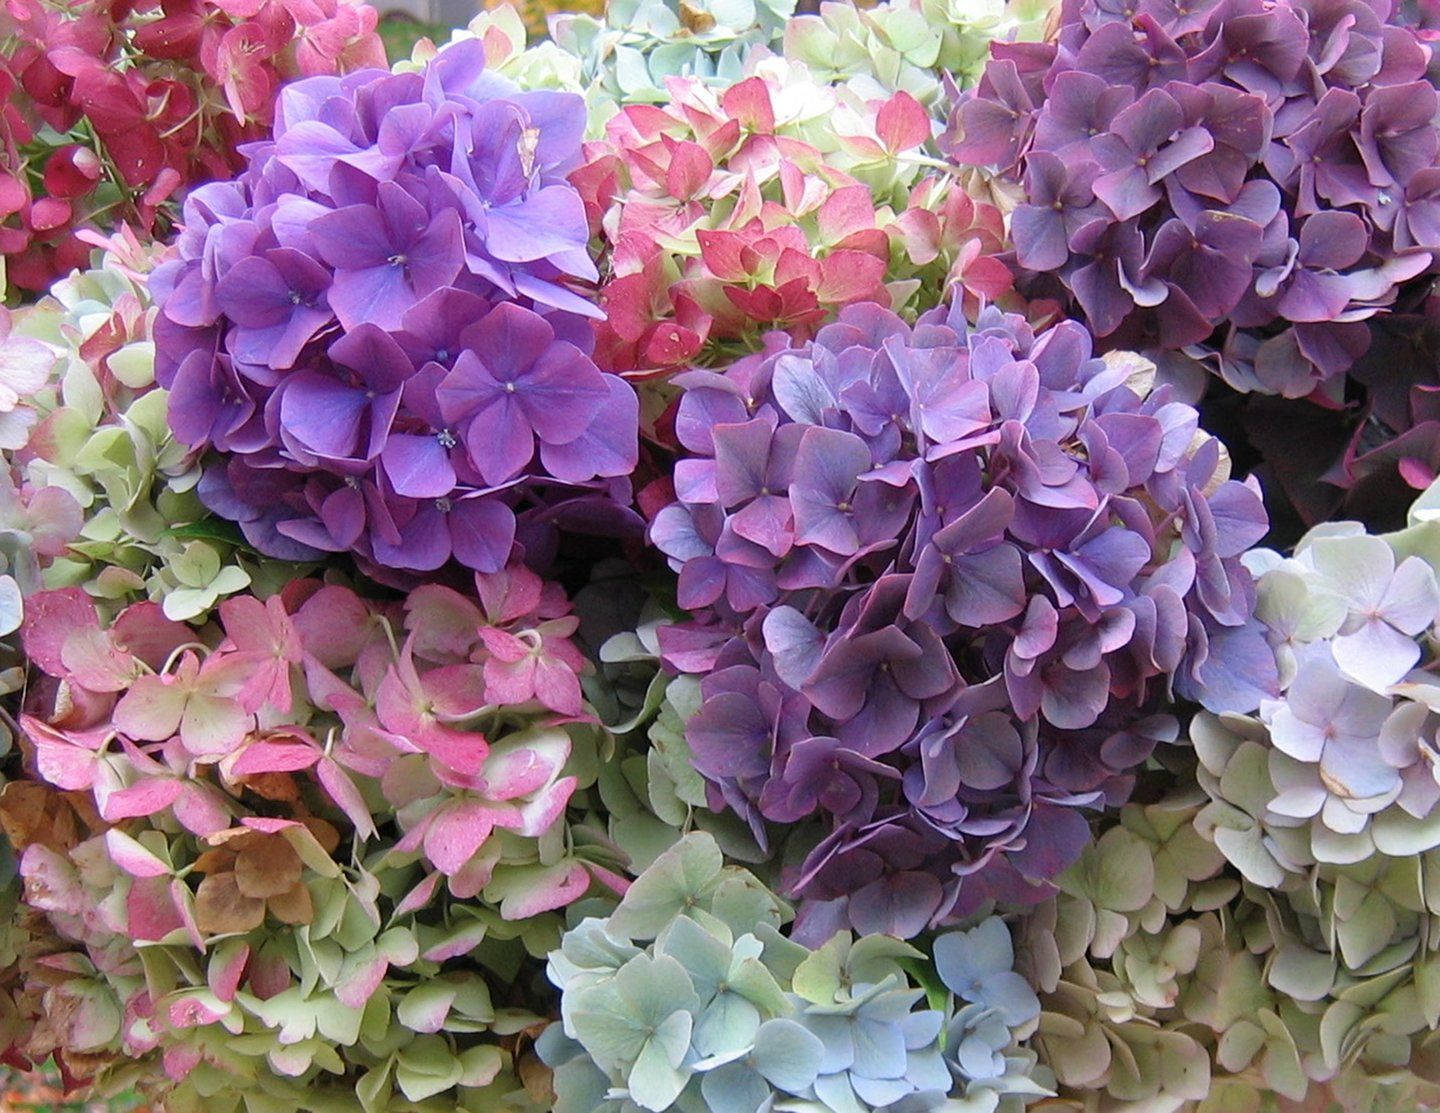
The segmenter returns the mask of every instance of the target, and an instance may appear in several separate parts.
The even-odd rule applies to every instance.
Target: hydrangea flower
[[[1205,1113],[1239,1108],[1280,1111],[1314,1106],[1353,1112],[1426,1108],[1440,1093],[1426,1063],[1434,1048],[1440,1001],[1429,987],[1434,913],[1416,859],[1373,859],[1354,865],[1303,870],[1281,881],[1252,883],[1246,862],[1207,840],[1221,831],[1182,785],[1155,805],[1128,805],[1061,881],[1062,894],[1018,927],[1016,970],[1038,987],[1042,1011],[1030,1047],[1055,1074],[1061,1109],[1142,1103]],[[1238,759],[1225,771],[1238,787],[1254,775],[1253,763]],[[1226,866],[1228,857],[1245,873],[1244,881]]]
[[[43,585],[54,588],[78,585],[111,607],[145,596],[163,605],[169,617],[181,620],[204,616],[224,597],[254,584],[276,588],[296,571],[258,558],[235,543],[240,538],[210,518],[194,491],[201,474],[195,454],[173,437],[167,424],[168,394],[155,386],[153,327],[156,314],[149,295],[148,274],[167,254],[124,231],[105,241],[93,267],[56,283],[45,298],[9,314],[9,336],[0,343],[0,360],[34,369],[34,379],[11,412],[20,435],[12,453],[20,497],[51,525],[25,527],[46,563]],[[33,575],[26,592],[42,587]]]
[[[957,288],[972,306],[1002,298],[1012,286],[1010,272],[998,258],[1005,243],[1000,211],[969,196],[955,177],[932,173],[931,136],[938,126],[910,93],[883,94],[819,82],[799,63],[773,56],[755,61],[752,74],[724,89],[713,88],[697,77],[671,78],[666,105],[629,105],[607,123],[604,138],[586,145],[587,164],[572,177],[584,196],[592,226],[610,252],[611,268],[602,291],[607,317],[600,325],[596,359],[602,366],[640,380],[668,375],[688,366],[720,364],[764,346],[767,329],[806,339],[841,306],[868,302],[899,310],[927,308],[948,289]]]
[[[694,78],[722,88],[743,78],[746,59],[754,48],[777,43],[794,10],[793,0],[702,0],[694,5],[673,0],[621,0],[607,4],[600,17],[584,12],[557,12],[550,20],[550,35],[557,47],[578,59],[593,117],[601,124],[618,110],[635,104],[664,104],[669,98],[666,85],[671,77]]]
[[[125,608],[108,624],[79,588],[33,595],[22,636],[32,670],[22,723],[30,790],[0,799],[30,906],[45,916],[64,944],[23,976],[41,988],[55,1019],[24,1036],[27,1055],[59,1055],[100,1094],[129,1085],[138,1068],[173,1107],[189,1109],[221,1085],[236,1100],[343,1103],[362,1093],[365,1108],[417,1108],[438,1095],[463,1108],[532,1100],[521,1078],[537,1069],[525,1032],[544,1018],[545,998],[527,993],[520,971],[559,940],[559,910],[593,891],[624,890],[620,853],[572,829],[571,798],[594,780],[601,737],[582,701],[575,620],[562,590],[519,565],[476,578],[473,595],[430,584],[393,603],[370,602],[339,585],[296,579],[277,595],[228,597],[210,624],[173,622],[149,601]]]
[[[809,950],[780,933],[791,911],[746,871],[726,865],[711,836],[692,833],[659,857],[639,876],[607,919],[587,917],[571,928],[549,960],[548,973],[562,992],[561,1017],[539,1040],[540,1054],[555,1070],[556,1110],[701,1108],[732,1113],[783,1103],[816,1110],[945,1109],[950,1092],[993,1110],[1004,1096],[1044,1094],[1024,1075],[1034,1067],[1015,1042],[1040,1009],[1034,994],[1009,968],[1009,933],[1002,920],[988,919],[969,937],[944,937],[935,944],[978,944],[967,966],[951,946],[940,973],[965,1003],[952,1002],[950,1037],[964,1037],[941,1045],[946,1013],[917,1006],[925,994],[911,987],[905,964],[923,959],[922,952],[894,938],[840,934]]]
[[[1181,11],[1154,4],[1122,8],[1073,2],[1063,5],[1056,41],[1039,48],[996,45],[982,81],[951,115],[951,154],[962,163],[992,166],[1025,189],[1011,226],[1020,267],[1057,276],[1097,336],[1114,345],[1183,352],[1238,389],[1302,398],[1317,391],[1334,402],[1342,396],[1344,375],[1367,345],[1367,320],[1395,302],[1402,284],[1429,270],[1440,231],[1428,217],[1428,180],[1440,151],[1435,88],[1426,78],[1429,52],[1414,32],[1393,23],[1391,6],[1348,5],[1342,13],[1309,3],[1208,3]]]
[[[1432,509],[1440,487],[1434,487],[1411,508],[1411,525],[1396,534],[1368,535],[1357,523],[1329,523],[1304,537],[1290,558],[1259,549],[1246,558],[1259,575],[1258,613],[1276,644],[1281,665],[1282,694],[1262,701],[1253,718],[1199,716],[1190,729],[1201,764],[1199,780],[1216,802],[1205,821],[1216,826],[1213,838],[1255,884],[1280,885],[1287,873],[1316,863],[1353,864],[1377,854],[1406,857],[1440,845],[1440,787],[1433,770],[1437,731],[1435,687],[1428,650],[1440,613],[1436,571],[1440,540]]]
[[[486,573],[499,572],[516,552],[544,553],[559,522],[626,529],[627,475],[636,463],[637,401],[627,384],[601,374],[590,358],[592,306],[582,286],[595,278],[581,201],[564,176],[578,164],[584,107],[574,94],[520,91],[486,68],[483,44],[471,38],[442,49],[420,72],[309,79],[284,90],[273,141],[247,150],[247,170],[237,181],[212,183],[188,197],[177,259],[157,272],[157,380],[172,392],[171,425],[181,442],[221,452],[199,488],[207,507],[237,522],[252,546],[288,560],[352,550],[369,566],[410,573],[436,570],[451,560]]]
[[[784,828],[803,823],[785,886],[803,902],[801,937],[822,940],[837,924],[907,936],[965,915],[989,898],[1036,902],[1084,845],[1089,829],[1077,808],[1124,799],[1135,767],[1177,728],[1162,711],[1174,692],[1218,711],[1251,709],[1277,690],[1275,658],[1254,615],[1254,583],[1239,556],[1265,533],[1265,516],[1255,487],[1229,478],[1220,443],[1197,432],[1196,413],[1162,389],[1150,393],[1144,364],[1093,358],[1085,329],[1068,321],[1036,336],[1020,317],[987,309],[972,328],[959,309],[931,311],[911,327],[881,308],[853,307],[803,346],[684,376],[675,432],[688,454],[675,465],[676,501],[656,514],[650,535],[678,573],[678,601],[694,622],[660,631],[663,658],[674,669],[699,675],[703,701],[685,731],[712,805],[738,811],[764,846]]]
[[[793,17],[784,28],[784,55],[808,65],[818,79],[833,81],[861,80],[889,90],[908,92],[929,109],[937,108],[946,94],[946,81],[961,89],[971,87],[982,74],[991,42],[1031,41],[1041,38],[1051,4],[1026,0],[956,3],[944,0],[894,0],[866,9],[833,0],[823,0],[815,11]]]

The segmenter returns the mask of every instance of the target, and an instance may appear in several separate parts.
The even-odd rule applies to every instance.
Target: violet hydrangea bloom
[[[1153,0],[1121,6],[1065,0],[1056,41],[1043,45],[994,44],[985,77],[954,109],[949,136],[952,156],[962,162],[996,167],[1024,188],[1012,225],[1018,264],[1031,272],[1056,274],[1097,336],[1113,347],[1183,352],[1243,391],[1340,399],[1346,373],[1368,344],[1367,320],[1396,302],[1403,283],[1431,270],[1440,230],[1426,208],[1440,149],[1436,90],[1425,74],[1431,55],[1421,33],[1395,24],[1390,1],[1208,0],[1184,6]]]
[[[911,327],[885,309],[855,306],[806,345],[742,360],[727,371],[685,374],[675,430],[688,454],[675,468],[676,501],[657,513],[650,534],[679,574],[679,602],[696,621],[661,631],[661,649],[671,667],[701,675],[702,705],[686,726],[696,766],[709,782],[711,804],[744,815],[763,844],[779,836],[768,823],[794,825],[789,890],[802,901],[802,933],[821,940],[840,926],[907,936],[969,914],[987,899],[1038,900],[1089,839],[1082,807],[1117,803],[1129,794],[1134,770],[1177,726],[1162,710],[1177,694],[1218,711],[1252,709],[1277,690],[1276,660],[1254,615],[1255,584],[1238,559],[1267,529],[1256,486],[1230,479],[1222,445],[1198,431],[1196,411],[1147,383],[1146,364],[1094,358],[1085,328],[1067,321],[1037,336],[1021,318],[988,308],[972,328],[958,310],[933,310]]]
[[[636,463],[638,403],[628,384],[600,372],[591,359],[593,305],[582,292],[598,275],[586,249],[588,231],[582,202],[565,177],[579,163],[585,108],[578,95],[522,91],[485,68],[484,48],[474,40],[448,46],[420,73],[369,72],[297,82],[282,92],[274,140],[247,148],[248,169],[238,180],[207,184],[188,198],[178,260],[157,271],[157,379],[172,392],[171,423],[181,441],[220,452],[200,489],[213,511],[236,520],[258,550],[290,559],[351,550],[373,570],[408,573],[437,569],[452,559],[481,572],[499,571],[518,548],[530,556],[547,551],[558,523],[609,529],[630,525],[628,476]]]

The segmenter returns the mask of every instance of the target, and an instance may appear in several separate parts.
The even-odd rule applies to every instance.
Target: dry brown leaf
[[[208,876],[202,881],[196,893],[194,913],[196,922],[201,931],[207,934],[243,933],[259,927],[264,921],[266,906],[265,901],[247,896],[240,892],[233,873],[220,873]]]
[[[299,882],[303,869],[301,859],[288,842],[281,836],[269,836],[240,850],[236,858],[234,871],[237,885],[243,895],[264,900],[285,893]]]
[[[308,888],[302,883],[297,882],[293,887],[284,893],[269,898],[268,907],[271,913],[284,923],[295,925],[308,923],[313,919],[314,911],[313,902]]]

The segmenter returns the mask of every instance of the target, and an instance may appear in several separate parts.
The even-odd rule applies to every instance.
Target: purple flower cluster
[[[1436,89],[1425,76],[1431,53],[1416,31],[1389,22],[1390,0],[1205,0],[1180,6],[1167,0],[1066,1],[1059,35],[1053,44],[995,45],[983,79],[951,117],[952,155],[962,162],[995,166],[1024,183],[1024,199],[1012,218],[1017,262],[1032,272],[1054,272],[1083,311],[1094,334],[1115,346],[1184,350],[1237,388],[1302,398],[1317,390],[1338,398],[1346,373],[1369,341],[1365,320],[1396,299],[1398,285],[1431,267],[1431,249],[1440,248],[1440,135]]]
[[[807,937],[824,940],[837,925],[906,936],[966,914],[988,898],[1038,900],[1089,839],[1079,807],[1118,803],[1129,794],[1133,771],[1177,726],[1157,710],[1177,693],[1216,710],[1246,710],[1277,689],[1275,660],[1253,615],[1255,587],[1239,556],[1266,533],[1266,517],[1255,485],[1231,480],[1221,444],[1198,430],[1197,413],[1162,388],[1149,392],[1136,361],[1096,359],[1084,326],[1066,321],[1037,337],[1021,317],[987,309],[972,329],[959,311],[933,310],[912,327],[878,306],[852,306],[802,349],[776,348],[719,372],[685,373],[675,432],[688,454],[675,467],[676,500],[656,515],[651,536],[678,572],[679,602],[697,621],[662,630],[661,649],[670,667],[702,674],[702,704],[686,734],[715,806],[735,809],[765,841],[773,824],[797,825],[787,855]]]
[[[297,558],[350,550],[377,568],[429,572],[453,559],[483,573],[502,569],[515,548],[543,544],[556,520],[623,519],[638,448],[636,395],[621,378],[601,373],[591,359],[593,306],[575,286],[596,279],[582,202],[564,176],[580,161],[585,109],[578,95],[520,91],[485,68],[483,46],[473,39],[447,47],[420,73],[367,72],[299,81],[282,92],[273,141],[247,147],[248,169],[237,181],[208,184],[188,197],[178,260],[157,271],[157,380],[171,391],[170,424],[182,442],[216,449],[228,458],[207,472],[200,492],[213,511],[238,521],[252,544],[273,556]]]

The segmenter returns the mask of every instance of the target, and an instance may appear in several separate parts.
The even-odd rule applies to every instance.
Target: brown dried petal
[[[692,33],[699,34],[707,33],[714,29],[716,22],[714,15],[684,0],[680,2],[680,18],[683,26]]]
[[[277,835],[268,837],[241,850],[236,859],[234,872],[240,892],[247,896],[263,900],[285,893],[297,884],[302,874],[303,866],[297,853],[283,837]]]
[[[295,925],[308,923],[312,920],[314,913],[312,898],[307,886],[298,881],[291,889],[268,900],[268,907],[271,913],[284,923]]]
[[[63,854],[104,826],[88,793],[61,792],[37,781],[11,781],[0,790],[0,829],[15,850],[20,851],[34,843]]]
[[[195,920],[201,931],[207,934],[222,934],[250,931],[260,926],[265,919],[265,901],[249,897],[239,891],[234,873],[220,873],[206,877],[199,886],[195,900]]]
[[[287,772],[255,773],[240,779],[237,783],[246,789],[267,800],[284,803],[297,803],[300,799],[299,787],[294,777]]]
[[[305,816],[299,820],[309,831],[327,854],[333,855],[339,844],[340,840],[339,832],[332,824],[325,820],[314,816]]]
[[[214,847],[224,847],[236,851],[252,846],[269,837],[266,833],[242,826],[238,826],[218,831],[205,836],[205,842]]]
[[[197,872],[209,874],[228,873],[233,870],[236,858],[236,854],[228,848],[205,850],[196,860],[192,868]]]

